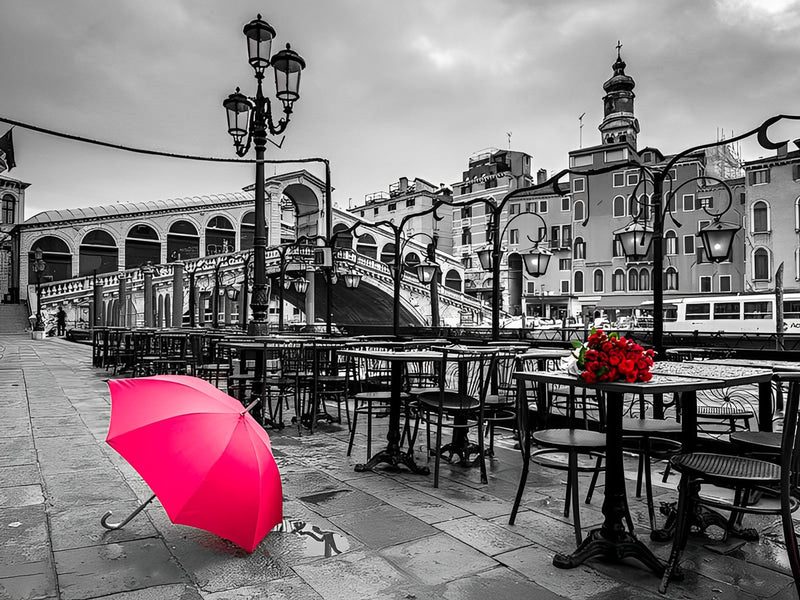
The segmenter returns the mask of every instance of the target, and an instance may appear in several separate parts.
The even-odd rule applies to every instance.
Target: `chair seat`
[[[750,483],[765,484],[778,482],[780,478],[780,466],[766,461],[750,458],[719,454],[696,452],[692,453],[675,455],[670,460],[673,467],[682,472],[687,472],[693,475],[710,479],[717,478],[723,478],[728,481],[734,480],[743,483]]]
[[[697,417],[703,417],[726,418],[753,418],[755,415],[753,409],[739,407],[735,407],[719,405],[699,405],[697,408]]]
[[[769,452],[779,453],[781,449],[781,432],[748,431],[734,432],[730,436],[730,441],[743,446],[748,449]]]
[[[435,390],[424,392],[418,395],[419,403],[429,409],[437,409],[441,406],[444,411],[464,411],[477,410],[480,406],[480,401],[476,398],[462,394],[458,392],[446,390],[443,391]]]
[[[355,394],[355,399],[360,400],[382,401],[389,402],[392,398],[392,392],[388,391],[374,391],[370,392],[362,392]],[[407,400],[410,396],[406,393],[401,393],[400,400]]]
[[[601,450],[605,448],[606,444],[606,437],[604,433],[586,430],[576,429],[546,429],[532,432],[532,439],[539,444],[566,450],[575,449],[582,451]]]
[[[624,434],[631,435],[663,434],[666,433],[679,433],[683,430],[681,424],[672,420],[651,419],[623,418],[622,430]]]

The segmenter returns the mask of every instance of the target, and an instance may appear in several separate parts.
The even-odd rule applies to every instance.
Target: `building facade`
[[[4,303],[15,303],[19,301],[20,295],[20,284],[18,271],[15,267],[18,261],[19,251],[18,241],[14,233],[16,226],[24,221],[25,197],[25,191],[30,184],[4,176],[0,176],[0,300]]]

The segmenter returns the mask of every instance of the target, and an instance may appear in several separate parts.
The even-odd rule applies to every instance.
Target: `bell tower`
[[[635,95],[633,91],[635,84],[633,78],[625,74],[626,63],[622,60],[620,52],[622,45],[619,41],[617,47],[618,55],[613,67],[613,76],[602,85],[606,94],[603,99],[604,105],[604,118],[599,127],[601,134],[602,144],[613,144],[621,142],[627,142],[636,150],[637,144],[637,135],[640,129],[638,121],[634,115],[634,101]]]

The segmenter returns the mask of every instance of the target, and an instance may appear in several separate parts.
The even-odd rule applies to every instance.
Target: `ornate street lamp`
[[[456,206],[466,206],[479,202],[483,203],[490,215],[487,227],[487,237],[490,243],[477,252],[480,263],[483,270],[492,272],[492,341],[499,341],[500,301],[500,266],[503,253],[502,240],[510,224],[522,216],[532,216],[538,218],[543,225],[540,236],[536,241],[527,236],[534,245],[528,252],[520,253],[527,272],[534,277],[541,276],[546,272],[552,253],[548,250],[538,245],[546,239],[547,224],[539,213],[518,213],[508,220],[501,231],[500,226],[500,220],[508,200],[520,192],[535,189],[543,186],[535,186],[531,188],[521,188],[506,195],[499,203],[492,198],[478,198]]]
[[[653,288],[654,306],[653,345],[658,357],[664,359],[663,330],[663,250],[664,221],[668,214],[673,219],[671,208],[681,189],[690,183],[701,182],[704,186],[709,180],[719,184],[727,194],[727,206],[718,214],[712,213],[703,205],[703,210],[714,219],[697,233],[702,239],[707,257],[713,262],[721,262],[729,258],[736,233],[742,228],[738,225],[721,222],[720,218],[732,207],[733,194],[730,186],[724,181],[714,176],[704,175],[687,179],[672,190],[670,171],[678,160],[701,149],[720,145],[722,141],[689,149],[676,155],[661,168],[640,168],[640,178],[631,195],[640,206],[632,221],[622,228],[613,232],[615,239],[619,242],[626,257],[631,260],[645,260],[652,246],[653,266]],[[649,202],[640,202],[637,193],[639,187],[650,183],[654,190]],[[651,212],[653,217],[653,226],[647,224],[647,216]],[[670,182],[665,192],[665,181]]]
[[[270,58],[271,44],[276,32],[259,14],[256,19],[245,25],[243,31],[248,43],[249,64],[253,67],[257,85],[256,96],[248,98],[237,89],[222,103],[227,112],[228,131],[233,138],[235,150],[238,156],[243,156],[249,151],[251,144],[255,146],[256,156],[255,192],[255,228],[253,245],[254,257],[254,278],[251,305],[253,317],[250,327],[250,334],[268,334],[267,315],[269,300],[265,274],[267,237],[264,206],[265,198],[264,156],[268,134],[273,136],[281,134],[288,125],[294,102],[299,98],[299,86],[301,73],[305,66],[305,61],[287,45],[286,49],[280,51]],[[262,84],[266,70],[270,65],[273,69],[276,87],[276,95],[282,104],[284,116],[274,123],[270,99],[263,95]]]

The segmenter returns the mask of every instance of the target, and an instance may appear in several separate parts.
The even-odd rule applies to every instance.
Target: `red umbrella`
[[[136,469],[158,497],[172,522],[197,527],[219,535],[252,552],[272,527],[282,521],[282,491],[280,477],[266,432],[240,403],[204,380],[189,376],[165,375],[131,379],[108,380],[112,401],[111,419],[106,441]]]

